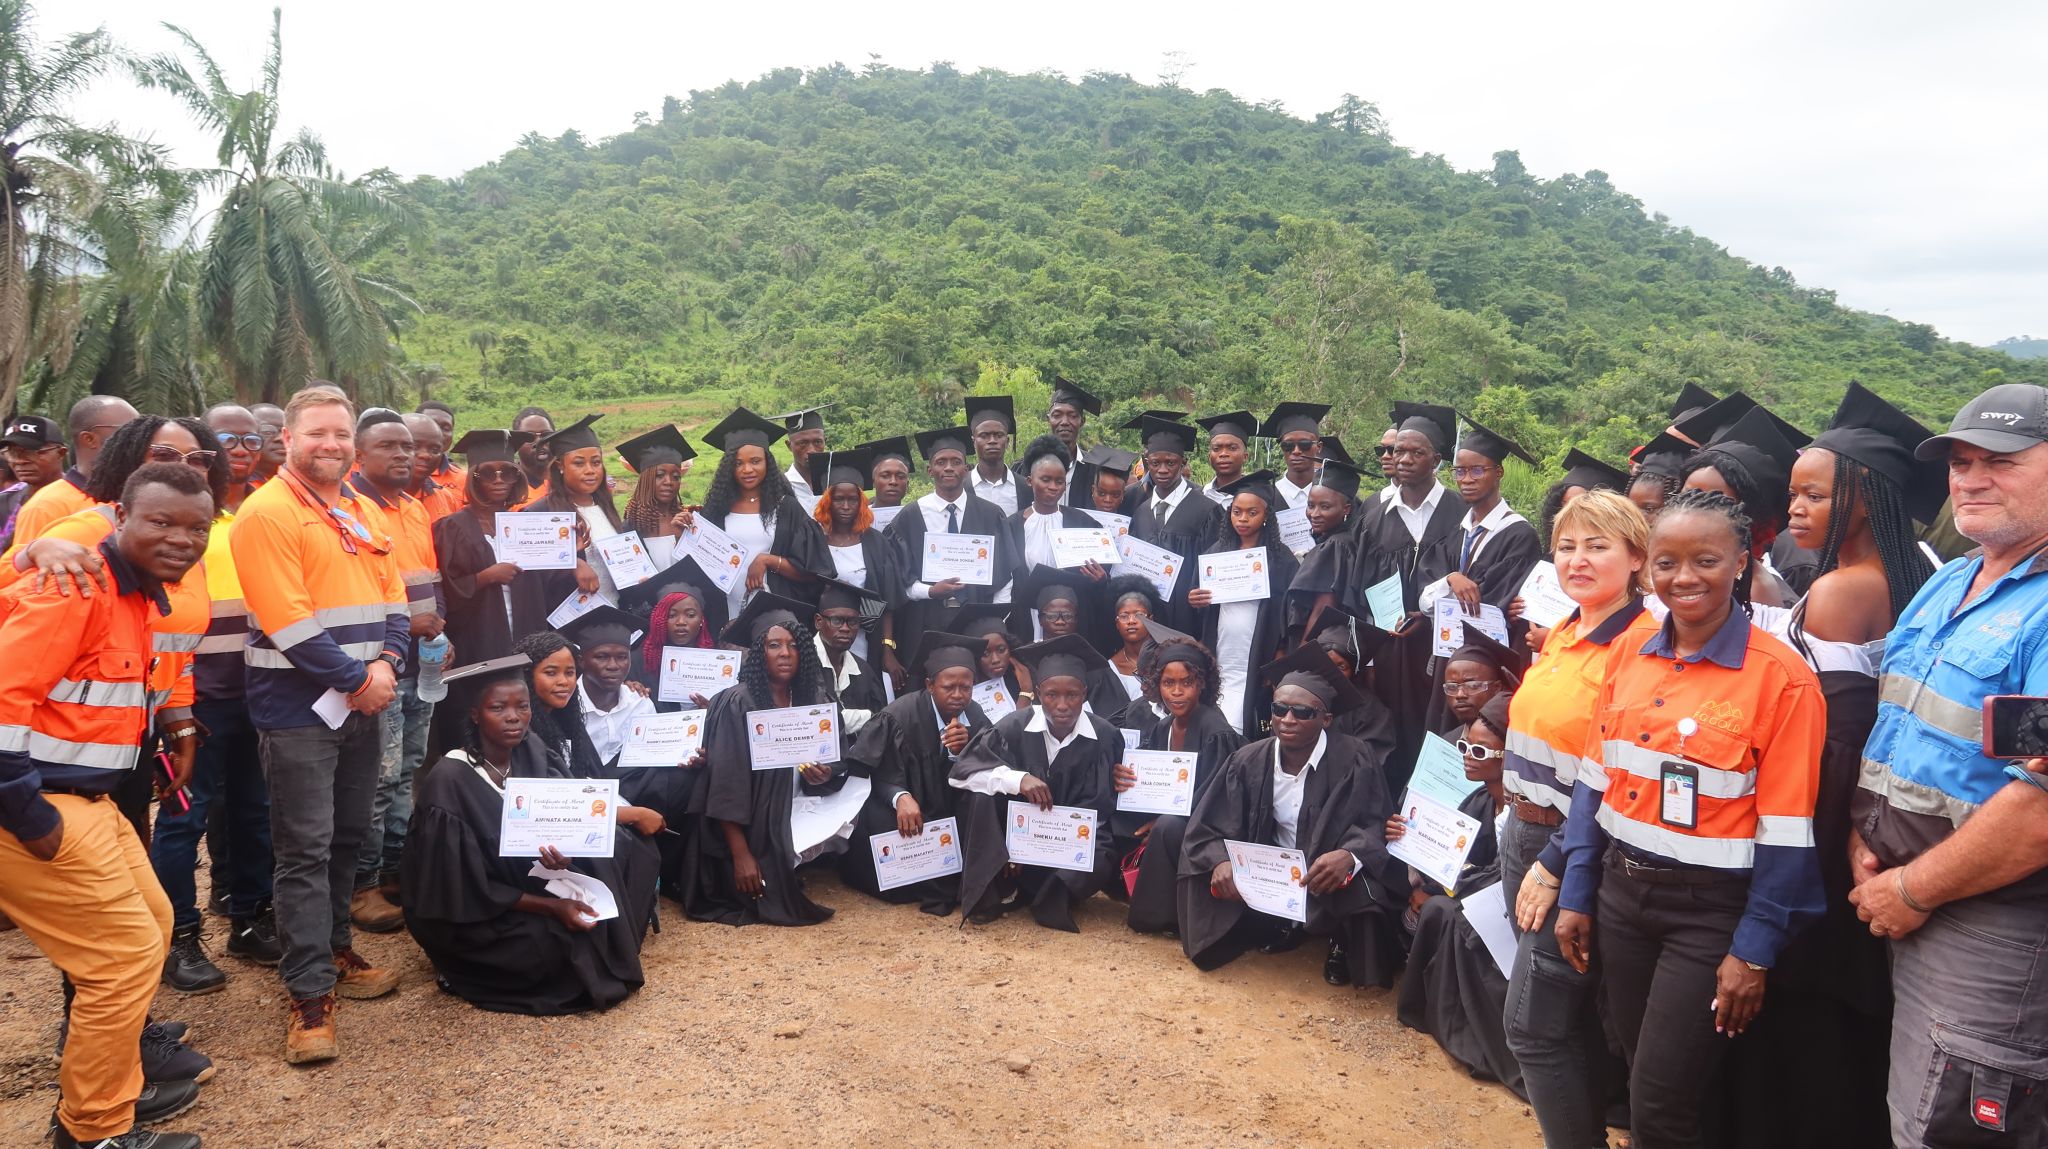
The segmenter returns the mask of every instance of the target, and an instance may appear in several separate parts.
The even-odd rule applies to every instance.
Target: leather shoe
[[[1330,946],[1323,970],[1324,981],[1333,986],[1343,986],[1351,983],[1351,975],[1346,954],[1342,945],[1333,940]]]
[[[386,933],[398,930],[404,925],[403,911],[386,899],[375,886],[354,891],[351,900],[351,919],[355,927],[373,933]]]
[[[1290,922],[1275,936],[1259,948],[1261,953],[1270,954],[1278,954],[1290,952],[1300,946],[1305,936],[1305,928],[1298,923]]]

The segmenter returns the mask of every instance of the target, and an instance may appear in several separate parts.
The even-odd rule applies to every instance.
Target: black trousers
[[[1661,881],[1655,876],[1631,875],[1611,851],[1604,867],[1595,922],[1595,960],[1602,972],[1601,993],[1629,1066],[1632,1133],[1636,1149],[1688,1149],[1708,1143],[1702,1129],[1704,1103],[1731,1041],[1714,1030],[1716,975],[1747,902],[1748,875],[1686,872],[1687,881]]]

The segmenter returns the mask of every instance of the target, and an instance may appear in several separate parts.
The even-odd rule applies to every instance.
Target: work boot
[[[170,1119],[190,1109],[199,1100],[200,1088],[196,1082],[146,1082],[135,1103],[134,1123],[138,1126],[152,1124]]]
[[[334,993],[330,992],[313,998],[293,1000],[289,1011],[285,1058],[288,1064],[301,1064],[333,1059],[339,1055],[334,1020],[336,1001]]]
[[[231,955],[264,965],[275,966],[280,963],[283,951],[277,933],[274,910],[267,905],[259,915],[234,919],[225,950]]]
[[[399,929],[404,925],[403,911],[386,899],[375,886],[356,890],[352,896],[350,905],[351,919],[355,927],[373,933],[388,933]]]
[[[396,871],[389,871],[383,875],[377,888],[380,894],[394,906],[401,906],[402,902],[399,878]]]
[[[141,1054],[146,1082],[162,1083],[181,1082],[204,1083],[217,1072],[210,1058],[173,1038],[163,1025],[147,1024],[141,1036]]]
[[[184,1044],[190,1044],[192,1040],[190,1023],[179,1021],[156,1022],[152,1019],[149,1024],[159,1029],[172,1040]]]
[[[173,989],[189,994],[205,994],[222,990],[226,979],[224,973],[209,960],[202,946],[199,927],[193,926],[175,930],[162,973],[162,981]]]
[[[354,999],[370,999],[383,996],[396,988],[399,978],[397,971],[373,966],[351,947],[336,951],[334,957],[337,979],[334,992],[342,997]]]
[[[58,1123],[54,1138],[55,1149],[201,1149],[201,1140],[196,1134],[182,1133],[158,1133],[136,1128],[114,1137],[84,1141],[76,1140]]]

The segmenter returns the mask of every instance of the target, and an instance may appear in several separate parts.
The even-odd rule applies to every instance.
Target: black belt
[[[93,791],[75,787],[50,785],[46,784],[40,787],[41,793],[75,796],[91,800],[101,799],[109,797],[108,791]]]
[[[1616,846],[1607,854],[1607,866],[1633,880],[1652,885],[1704,885],[1735,881],[1747,881],[1750,875],[1745,871],[1731,871],[1681,864],[1664,859],[1630,853]]]

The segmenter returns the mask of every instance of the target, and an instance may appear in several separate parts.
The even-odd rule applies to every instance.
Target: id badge
[[[1666,824],[1686,829],[1696,829],[1697,815],[1698,768],[1690,763],[1675,761],[1665,761],[1662,766],[1660,776],[1660,820]]]

